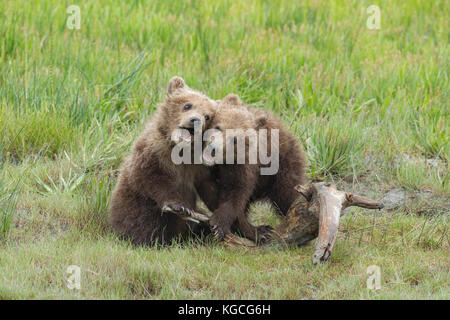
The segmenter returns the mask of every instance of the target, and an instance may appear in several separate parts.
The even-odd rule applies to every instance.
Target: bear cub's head
[[[193,141],[192,137],[194,130],[198,130],[200,134],[207,128],[215,112],[216,107],[216,102],[212,100],[205,95],[188,87],[182,78],[175,76],[169,81],[168,86],[166,99],[160,108],[163,116],[166,134],[171,137],[172,142],[177,143],[183,141]]]
[[[207,166],[212,166],[218,164],[229,163],[227,159],[233,159],[234,163],[245,163],[248,159],[248,152],[254,152],[250,145],[255,147],[257,142],[257,131],[265,120],[257,117],[244,104],[236,94],[229,94],[224,99],[217,101],[218,105],[214,117],[204,138],[205,141],[203,153],[203,164]]]

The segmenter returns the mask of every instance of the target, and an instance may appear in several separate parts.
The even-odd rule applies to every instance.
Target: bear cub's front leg
[[[216,239],[220,241],[224,240],[226,235],[232,232],[232,226],[238,219],[240,213],[245,212],[245,198],[243,201],[239,201],[240,196],[236,196],[233,200],[224,201],[214,212],[210,219],[210,224],[213,234]],[[239,205],[240,202],[243,205]],[[232,197],[226,197],[229,198],[234,198]]]

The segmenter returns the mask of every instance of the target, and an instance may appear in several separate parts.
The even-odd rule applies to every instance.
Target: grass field
[[[450,107],[448,1],[355,1],[165,1],[49,1],[9,0],[0,3],[0,299],[79,299],[263,298],[274,299],[450,299],[449,210]],[[190,86],[218,99],[233,91],[249,104],[276,112],[303,143],[309,159],[309,180],[333,180],[339,187],[381,200],[392,188],[405,194],[403,200],[389,210],[374,212],[350,208],[342,221],[336,247],[329,264],[315,267],[311,261],[314,245],[289,249],[267,248],[256,251],[226,248],[216,243],[176,245],[164,249],[136,248],[115,238],[106,225],[108,202],[121,161],[165,93],[166,82],[174,75],[181,75]],[[256,206],[251,217],[257,223],[277,223],[278,219],[266,204]],[[81,290],[69,290],[66,283],[68,265],[81,266]],[[366,8],[374,3],[381,8],[380,30],[368,30]],[[81,30],[67,28],[67,6],[74,4],[81,8]],[[367,266],[378,265],[381,271],[381,290],[367,289]]]

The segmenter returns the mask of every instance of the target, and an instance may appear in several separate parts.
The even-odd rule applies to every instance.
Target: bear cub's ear
[[[169,95],[170,95],[176,91],[176,90],[187,87],[186,83],[184,81],[181,77],[175,76],[171,78],[168,84],[168,88],[167,90]]]
[[[226,102],[233,105],[242,105],[243,103],[241,99],[240,99],[238,95],[234,94],[228,94],[222,101]]]

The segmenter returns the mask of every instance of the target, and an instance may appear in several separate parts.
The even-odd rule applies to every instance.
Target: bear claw
[[[265,243],[271,240],[271,235],[274,229],[273,227],[266,225],[268,226],[262,226],[258,227],[258,243]]]
[[[167,204],[162,207],[162,213],[171,213],[176,215],[183,219],[188,220],[190,220],[199,223],[198,219],[192,218],[195,216],[195,212],[193,210],[186,208],[183,206],[179,204]]]
[[[223,241],[225,238],[225,232],[219,226],[215,225],[214,224],[211,228],[213,233],[214,238],[218,240],[219,241]]]

